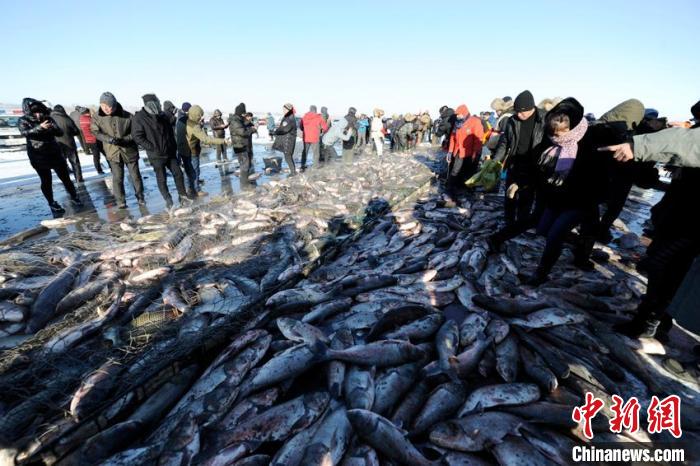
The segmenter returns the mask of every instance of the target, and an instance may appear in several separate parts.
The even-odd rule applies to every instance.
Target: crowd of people
[[[628,335],[660,336],[670,328],[671,318],[665,311],[694,259],[700,252],[700,222],[694,197],[700,177],[700,101],[691,108],[694,123],[671,129],[667,120],[635,98],[626,100],[596,119],[576,98],[546,99],[536,106],[533,94],[526,90],[516,96],[494,99],[491,110],[474,116],[466,105],[439,108],[439,117],[433,120],[427,111],[384,117],[384,110],[377,108],[368,116],[351,107],[345,116],[333,122],[326,107],[313,106],[299,119],[292,103],[285,103],[278,123],[268,112],[266,124],[275,151],[281,152],[292,176],[307,169],[310,152],[312,169],[338,160],[349,165],[356,154],[367,151],[382,156],[386,142],[392,152],[407,153],[423,142],[442,148],[447,168],[444,183],[446,193],[458,201],[467,188],[464,182],[476,174],[485,160],[492,160],[504,173],[504,227],[487,237],[490,250],[497,251],[505,241],[532,229],[547,239],[536,271],[522,280],[533,287],[545,283],[575,228],[578,234],[573,241],[574,264],[582,269],[592,269],[591,255],[595,241],[610,242],[612,224],[621,212],[632,186],[659,187],[657,161],[675,166],[673,180],[660,203],[652,210],[653,241],[642,264],[650,280],[636,320],[617,328]],[[149,93],[143,96],[143,108],[133,115],[124,109],[112,93],[102,93],[96,113],[78,106],[70,115],[58,104],[52,110],[39,100],[24,98],[20,130],[27,138],[27,154],[41,181],[41,189],[52,211],[64,211],[53,197],[51,178],[53,169],[75,204],[82,204],[68,173],[72,171],[77,183],[83,182],[75,138],[92,157],[96,170],[102,174],[101,155],[105,156],[112,174],[114,195],[118,208],[125,208],[124,167],[128,170],[138,204],[146,202],[139,167],[139,147],[144,149],[167,207],[174,205],[165,176],[172,175],[181,205],[206,194],[200,188],[200,158],[203,144],[215,146],[217,163],[227,163],[229,145],[240,166],[240,187],[250,186],[249,174],[253,172],[253,136],[258,132],[256,119],[241,102],[225,122],[220,110],[215,110],[209,122],[212,136],[204,130],[203,108],[184,102],[180,108]],[[301,161],[297,168],[294,158],[298,132],[302,133]],[[340,157],[335,148],[338,143],[342,149]]]

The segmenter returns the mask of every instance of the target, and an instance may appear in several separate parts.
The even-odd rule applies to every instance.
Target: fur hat
[[[411,122],[415,120],[416,118],[416,116],[411,113],[406,113],[404,116],[404,120],[407,122]]]
[[[384,111],[382,109],[376,108],[373,111],[374,116],[380,118],[384,115]]]
[[[504,113],[512,110],[515,103],[511,100],[506,101],[502,98],[494,98],[491,103],[490,106],[494,111]]]
[[[539,108],[544,110],[548,112],[564,99],[558,97],[554,97],[556,98],[546,98],[541,101],[537,106]]]

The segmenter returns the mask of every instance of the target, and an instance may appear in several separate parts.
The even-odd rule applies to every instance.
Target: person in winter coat
[[[544,149],[538,160],[539,195],[542,200],[543,209],[537,227],[537,233],[546,237],[546,244],[536,271],[524,281],[534,287],[544,283],[561,253],[565,237],[579,224],[580,239],[574,250],[574,264],[582,269],[590,269],[589,254],[594,242],[598,223],[598,205],[604,197],[610,154],[597,152],[596,148],[614,140],[615,134],[609,127],[598,125],[590,126],[584,116],[583,106],[574,98],[566,98],[554,107],[545,117],[546,140],[543,144]]]
[[[188,102],[184,102],[180,111],[179,109],[175,129],[175,137],[177,149],[177,159],[182,166],[186,176],[188,195],[191,199],[194,195],[203,196],[208,194],[200,190],[199,173],[199,157],[193,158],[187,139],[187,128],[188,114],[184,109],[190,110],[191,106]]]
[[[301,157],[301,170],[304,171],[306,167],[307,155],[310,148],[313,152],[313,166],[318,169],[320,165],[320,139],[322,131],[327,131],[328,127],[322,116],[318,113],[315,105],[311,105],[309,111],[301,118],[301,129],[303,132],[303,138],[304,144]]]
[[[146,150],[147,156],[155,174],[158,187],[168,209],[172,208],[173,202],[168,189],[166,175],[166,168],[171,172],[179,195],[181,205],[187,197],[183,174],[177,161],[177,147],[169,116],[162,111],[160,102],[155,94],[147,94],[142,97],[144,104],[142,110],[136,112],[132,119],[132,133],[134,141],[142,148]]]
[[[187,111],[187,118],[185,126],[185,138],[190,155],[195,175],[195,189],[200,196],[205,195],[199,188],[200,183],[199,178],[199,166],[201,151],[201,144],[222,144],[227,141],[223,138],[215,138],[208,135],[201,126],[201,122],[204,112],[200,106],[196,105],[189,105],[189,103],[184,103],[182,108]]]
[[[323,146],[322,149],[326,162],[329,163],[337,158],[337,153],[335,150],[334,145],[339,141],[345,142],[351,139],[353,132],[350,128],[346,119],[340,119],[337,123],[330,128],[323,136],[322,141]],[[349,163],[345,158],[344,163]]]
[[[383,155],[384,137],[384,130],[385,132],[384,124],[382,120],[383,114],[384,116],[384,111],[380,109],[374,109],[373,115],[374,116],[371,122],[370,133],[371,139],[377,152],[378,157]]]
[[[92,118],[89,108],[84,108],[79,120],[79,124],[85,145],[84,148],[85,153],[90,153],[93,157],[93,163],[98,174],[102,175],[104,172],[100,160],[100,155],[102,152],[105,156],[101,143],[100,145],[91,130]]]
[[[647,251],[644,268],[648,279],[647,290],[640,303],[632,321],[614,326],[617,331],[631,337],[654,337],[664,341],[672,325],[672,319],[667,311],[672,300],[695,259],[700,253],[700,212],[698,208],[697,195],[700,184],[700,124],[696,123],[691,129],[673,128],[647,134],[634,136],[631,142],[599,148],[600,151],[613,150],[617,160],[622,162],[639,161],[667,162],[681,168],[659,205],[664,204],[663,210],[654,217],[654,239]]]
[[[439,122],[436,126],[434,134],[436,138],[433,144],[437,145],[440,143],[440,139],[444,137],[443,143],[444,148],[449,142],[449,138],[452,133],[456,118],[455,110],[447,106],[442,106],[439,110],[440,115]]]
[[[78,138],[80,146],[84,153],[88,153],[86,146],[82,133],[80,122],[80,117],[84,110],[82,106],[75,106],[73,111],[69,115],[71,119],[79,130]]]
[[[246,187],[250,184],[248,177],[250,166],[250,159],[248,154],[249,146],[249,139],[256,130],[253,126],[248,124],[245,117],[246,111],[245,103],[240,103],[235,109],[234,115],[229,121],[229,129],[231,136],[231,142],[234,152],[238,158],[240,170],[240,183],[242,187]]]
[[[412,136],[416,129],[416,116],[410,113],[406,113],[403,118],[403,122],[396,131],[397,145],[397,150],[403,152],[408,151],[410,145]]]
[[[470,114],[467,106],[463,104],[456,109],[456,117],[455,124],[449,139],[448,156],[448,175],[446,185],[448,190],[452,191],[463,188],[464,182],[476,172],[481,153],[483,133],[483,127],[479,118]]]
[[[74,137],[79,136],[81,132],[75,123],[66,113],[64,107],[60,105],[55,105],[51,116],[61,130],[63,134],[56,138],[64,157],[71,165],[76,183],[83,183],[83,178],[80,162],[78,156],[77,149]]]
[[[369,127],[369,120],[366,115],[362,114],[358,120],[358,125],[357,123],[358,131],[358,141],[357,145],[361,147],[367,144],[367,134]]]
[[[420,116],[418,120],[418,125],[416,143],[418,144],[423,143],[426,136],[430,141],[430,131],[432,127],[432,121],[428,112],[424,111]]]
[[[100,98],[100,108],[92,120],[90,128],[97,140],[102,142],[112,170],[113,189],[118,208],[125,209],[126,203],[124,189],[124,165],[129,171],[139,205],[145,205],[143,185],[138,163],[139,157],[138,148],[133,139],[131,129],[132,115],[123,108],[111,92],[104,92]]]
[[[357,143],[357,125],[356,108],[350,107],[347,113],[344,118],[348,123],[348,128],[351,130],[352,134],[351,138],[346,141],[343,141],[343,161],[346,163],[352,163],[354,154],[354,149]]]
[[[509,118],[495,148],[492,158],[501,163],[507,171],[505,203],[504,204],[506,225],[511,226],[517,223],[523,225],[528,224],[523,231],[531,227],[535,193],[537,174],[537,159],[541,153],[538,149],[544,136],[545,112],[535,107],[535,100],[529,90],[519,93],[514,102],[514,116]]]
[[[209,124],[212,131],[213,136],[217,138],[225,138],[225,131],[229,125],[223,121],[221,110],[216,109],[213,114],[212,118],[209,120]],[[216,153],[217,161],[225,162],[227,161],[226,144],[216,144]]]
[[[274,118],[270,112],[269,111],[266,117],[266,124],[268,132],[270,139],[270,141],[273,141],[274,137],[275,127],[275,123]]]
[[[323,106],[322,108],[321,106],[321,112],[320,112],[323,119],[326,123],[326,124],[329,129],[332,125],[332,123],[327,107]]]
[[[283,117],[278,127],[273,131],[275,138],[272,148],[283,153],[286,162],[290,170],[290,176],[296,176],[296,169],[293,157],[296,141],[297,131],[297,127],[294,108],[291,103],[286,103],[283,107]],[[270,115],[268,118],[272,118]]]
[[[254,133],[257,139],[257,124],[256,119],[251,112],[247,112],[244,116],[245,123],[247,128],[252,128],[253,132],[248,136],[247,146],[248,145],[247,153],[249,161],[249,174],[255,173],[253,156],[254,152],[253,142],[252,141],[253,135]]]
[[[171,101],[167,100],[163,102],[163,110],[164,114],[167,118],[174,132],[176,126],[178,109],[176,107]]]
[[[65,210],[53,197],[51,169],[55,172],[63,184],[71,199],[77,205],[83,205],[78,197],[76,189],[70,179],[67,165],[56,137],[61,137],[63,134],[59,126],[51,116],[48,108],[41,102],[32,98],[24,98],[22,104],[23,115],[19,120],[19,131],[27,140],[27,155],[41,182],[41,190],[49,205],[52,212],[61,214]]]

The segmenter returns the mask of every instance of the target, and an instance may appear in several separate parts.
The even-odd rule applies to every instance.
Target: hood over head
[[[625,122],[628,130],[633,130],[641,121],[645,115],[645,111],[643,103],[636,99],[629,99],[617,105],[602,115],[599,120],[607,123],[618,122]]]
[[[215,109],[213,113],[213,116],[216,117],[220,117],[222,116],[222,112],[218,109]]]
[[[161,108],[161,104],[159,100],[155,94],[146,94],[141,97],[144,103],[144,109],[149,113],[155,115],[160,114],[162,110]]]
[[[188,115],[188,120],[191,121],[199,123],[204,113],[203,109],[198,105],[194,105],[189,108]]]
[[[54,112],[61,113],[61,114],[66,115],[66,111],[64,107],[62,105],[58,104],[53,107]]]
[[[24,115],[30,116],[36,113],[41,113],[46,115],[50,114],[50,111],[46,105],[42,102],[32,98],[27,97],[23,99],[22,104],[22,108]]]
[[[184,102],[181,107],[182,111],[186,113],[189,111],[192,106],[191,103],[187,102]]]
[[[459,117],[466,119],[469,115],[470,113],[468,107],[464,104],[462,104],[457,107],[456,111],[456,115]]]
[[[348,111],[349,116],[350,115],[354,115],[353,116],[355,115],[357,111],[356,108],[352,107],[350,107]]]
[[[560,102],[546,115],[545,120],[548,124],[552,115],[563,113],[569,117],[570,125],[571,129],[575,128],[581,121],[584,117],[584,107],[574,97],[569,97],[564,99]]]
[[[245,103],[240,103],[235,109],[235,110],[234,114],[238,116],[243,116],[246,112],[246,108]]]
[[[171,101],[167,100],[163,102],[163,107],[164,111],[173,114],[175,114],[177,110],[175,106]]]

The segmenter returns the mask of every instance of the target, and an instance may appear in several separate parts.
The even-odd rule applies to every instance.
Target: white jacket
[[[382,119],[377,117],[373,117],[371,124],[370,131],[373,134],[381,134],[383,128],[383,124]]]

